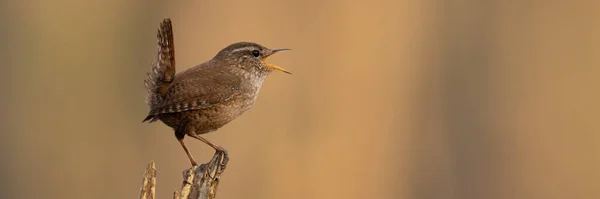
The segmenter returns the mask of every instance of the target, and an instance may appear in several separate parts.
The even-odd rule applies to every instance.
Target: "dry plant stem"
[[[184,180],[181,189],[174,192],[174,199],[215,199],[217,190],[221,175],[226,167],[226,153],[221,151],[217,151],[210,162],[198,166],[194,166],[184,171]],[[140,199],[154,199],[155,191],[155,182],[156,171],[154,168],[154,164],[152,161],[148,167],[152,167],[154,170],[153,174],[147,170],[144,177]],[[151,178],[153,180],[148,189],[146,188],[147,180]],[[145,189],[148,193],[144,192]]]

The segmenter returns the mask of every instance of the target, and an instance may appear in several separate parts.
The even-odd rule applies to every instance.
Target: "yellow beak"
[[[275,65],[266,63],[266,58],[273,54],[278,53],[276,52],[287,50],[292,50],[290,49],[274,49],[276,50],[272,50],[272,52],[270,54],[263,57],[262,60],[266,67],[271,69],[283,72],[288,74],[292,74],[292,73],[282,68]]]
[[[280,71],[285,73],[292,74],[292,73],[282,68],[272,64],[265,63],[266,65],[266,67],[276,70]]]

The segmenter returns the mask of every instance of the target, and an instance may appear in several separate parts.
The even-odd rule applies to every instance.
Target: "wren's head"
[[[228,66],[240,67],[244,70],[251,72],[255,72],[261,74],[266,75],[275,70],[281,71],[286,73],[291,74],[291,73],[282,68],[265,62],[266,58],[280,51],[289,50],[291,49],[278,49],[272,50],[258,44],[249,42],[239,42],[230,45],[219,52],[213,59],[213,60],[226,62]]]

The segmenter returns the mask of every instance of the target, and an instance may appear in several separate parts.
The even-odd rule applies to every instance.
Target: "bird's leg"
[[[215,157],[218,153],[222,153],[223,155],[223,160],[221,164],[222,170],[224,170],[229,159],[227,150],[224,148],[220,146],[214,144],[202,137],[194,133],[188,133],[187,135],[194,138],[199,140],[205,143],[210,146],[216,150],[215,155]]]
[[[191,155],[184,142],[183,143],[183,138],[178,139],[178,140],[186,153],[192,165],[193,166],[197,166],[197,163],[196,162]]]

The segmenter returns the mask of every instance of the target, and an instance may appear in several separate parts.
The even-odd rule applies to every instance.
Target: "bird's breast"
[[[215,130],[234,120],[252,107],[256,101],[264,78],[257,77],[259,78],[251,78],[242,80],[240,85],[234,86],[235,89],[239,89],[238,94],[229,100],[213,107],[212,110],[206,110],[201,112],[197,112],[196,118],[198,122],[198,128],[207,131]]]

